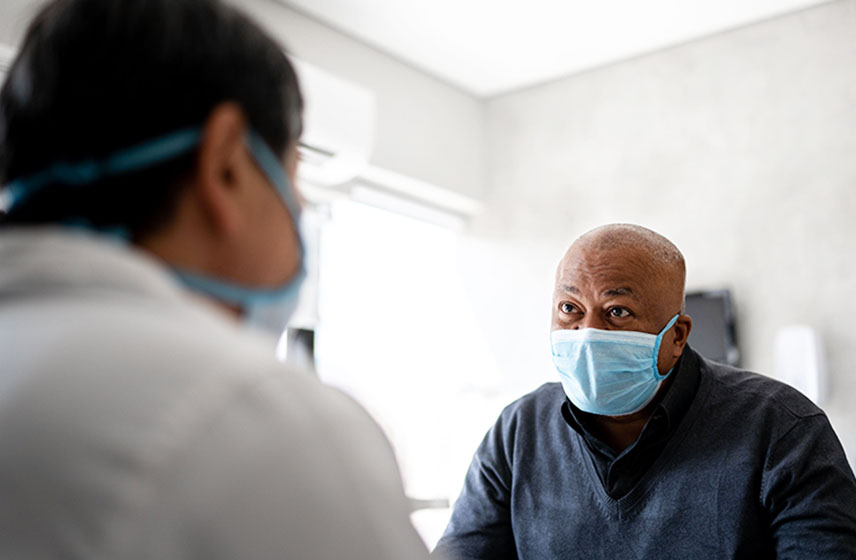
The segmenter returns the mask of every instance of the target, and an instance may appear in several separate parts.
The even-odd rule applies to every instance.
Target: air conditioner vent
[[[299,178],[317,186],[337,186],[352,180],[368,166],[375,136],[376,120],[376,103],[374,93],[364,87],[351,83],[303,61],[293,60],[300,80],[305,102],[304,119],[304,131],[300,147],[301,161],[299,168]]]

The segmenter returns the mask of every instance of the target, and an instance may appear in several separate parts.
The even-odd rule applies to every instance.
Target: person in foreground
[[[300,207],[293,187],[303,104],[293,68],[276,43],[236,10],[216,0],[55,0],[44,6],[30,26],[0,94],[0,176],[6,212],[0,236],[0,558],[19,559],[402,559],[428,556],[413,527],[390,446],[375,423],[351,399],[276,362],[276,338],[246,323],[283,329],[304,271],[298,223]]]
[[[552,309],[551,352],[561,383],[548,383],[508,406],[478,448],[448,526],[435,551],[453,559],[635,558],[640,559],[777,558],[856,559],[856,481],[840,444],[823,412],[797,391],[770,378],[704,360],[686,344],[693,320],[682,312],[686,264],[680,252],[667,238],[635,225],[608,225],[591,231],[573,243],[558,266]]]

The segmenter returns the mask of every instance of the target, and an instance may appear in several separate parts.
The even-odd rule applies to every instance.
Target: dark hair
[[[301,135],[302,101],[294,70],[279,45],[239,11],[217,0],[53,0],[32,21],[0,94],[0,185],[41,172],[56,163],[96,159],[183,128],[202,125],[215,105],[228,100],[238,103],[252,127],[277,154]],[[171,217],[182,179],[194,171],[196,150],[140,171],[109,177],[82,187],[56,183],[32,195],[2,218],[2,224],[55,223],[82,219],[96,227],[122,226],[138,237],[156,229]]]

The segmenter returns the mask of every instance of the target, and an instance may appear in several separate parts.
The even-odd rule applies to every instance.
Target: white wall
[[[474,98],[438,80],[419,72],[400,62],[272,0],[230,0],[252,14],[296,56],[341,77],[369,88],[376,94],[379,112],[376,146],[371,160],[372,164],[478,199],[483,198],[485,181],[484,164],[484,105]]]
[[[746,367],[771,374],[773,338],[778,327],[802,321],[818,328],[827,344],[832,394],[825,407],[853,462],[856,455],[856,213],[856,0],[844,0],[492,100],[488,104],[488,211],[474,226],[472,240],[460,256],[477,308],[485,310],[482,323],[491,334],[505,380],[524,388],[552,378],[547,343],[550,290],[555,265],[569,241],[590,228],[607,222],[626,221],[647,225],[672,239],[687,256],[689,288],[731,287],[736,298],[740,342]]]
[[[28,24],[30,20],[43,0],[2,0],[0,3],[0,43],[10,47],[15,47],[21,40]]]

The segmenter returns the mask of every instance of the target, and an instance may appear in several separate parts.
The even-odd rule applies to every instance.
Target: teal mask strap
[[[653,356],[653,369],[658,379],[664,379],[672,373],[672,368],[664,374],[659,374],[658,363],[658,357],[662,339],[665,334],[676,322],[680,315],[679,313],[674,316],[671,319],[663,329],[658,333],[655,344]]]
[[[268,180],[277,191],[287,208],[292,218],[295,228],[297,230],[301,212],[301,208],[296,196],[296,192],[284,171],[282,162],[276,156],[263,139],[255,131],[250,130],[247,137],[248,148],[254,159],[266,176]]]
[[[116,176],[143,169],[174,158],[190,151],[198,145],[202,134],[197,126],[180,130],[117,152],[101,160],[88,159],[71,163],[67,162],[59,162],[36,174],[16,180],[6,186],[7,213],[36,193],[54,184],[62,184],[72,186],[85,186],[108,177]]]
[[[306,274],[302,261],[298,270],[287,284],[274,288],[267,289],[243,285],[227,281],[223,281],[206,275],[198,274],[179,269],[173,269],[173,274],[186,286],[194,291],[207,295],[217,300],[243,308],[253,305],[260,305],[272,303],[291,297],[295,297],[301,286]]]
[[[252,156],[285,205],[290,216],[298,244],[301,274],[305,275],[305,249],[300,229],[300,218],[302,214],[302,209],[297,197],[297,192],[285,172],[282,163],[255,130],[250,130],[247,137],[247,143]]]

